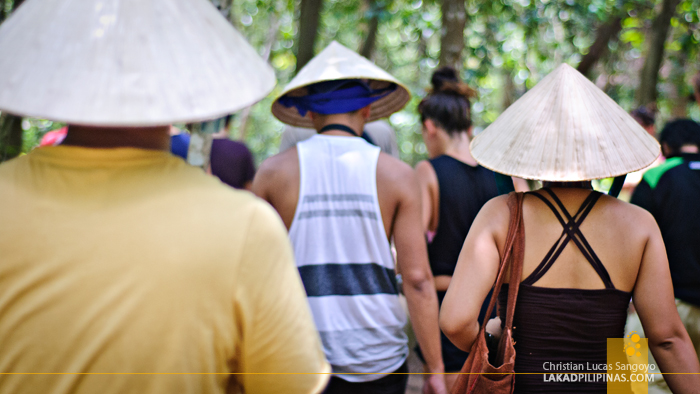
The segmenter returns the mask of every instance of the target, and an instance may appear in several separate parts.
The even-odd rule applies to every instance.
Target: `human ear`
[[[423,123],[424,128],[428,134],[429,136],[433,136],[437,134],[437,127],[432,119],[426,119]]]
[[[661,144],[661,148],[662,154],[664,157],[669,157],[674,152],[672,152],[670,147],[666,142],[662,142]]]
[[[362,108],[360,111],[362,115],[364,120],[366,121],[369,119],[371,112],[371,107],[369,104],[368,106]]]

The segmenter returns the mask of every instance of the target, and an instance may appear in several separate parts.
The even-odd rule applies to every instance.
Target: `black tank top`
[[[602,380],[598,383],[591,382],[569,383],[545,382],[543,373],[556,373],[545,369],[545,363],[574,363],[586,365],[599,365],[607,363],[607,338],[622,338],[631,294],[615,288],[606,269],[578,228],[601,195],[592,191],[573,218],[550,189],[544,189],[561,211],[561,215],[550,199],[538,193],[527,193],[541,200],[551,209],[564,228],[558,241],[552,247],[539,265],[520,285],[513,323],[516,354],[515,372],[536,374],[517,375],[515,381],[515,393],[606,393],[606,383]],[[583,289],[538,287],[534,285],[549,269],[569,242],[573,242],[593,267],[605,285],[605,289],[587,290]],[[506,283],[499,293],[499,313],[504,323],[508,288]],[[599,372],[583,370],[578,372]]]
[[[442,155],[429,161],[434,169],[437,176],[439,191],[439,218],[435,236],[428,246],[429,261],[434,275],[452,275],[460,252],[467,234],[478,212],[487,201],[498,195],[495,179],[493,172],[481,166],[471,166],[447,155]]]

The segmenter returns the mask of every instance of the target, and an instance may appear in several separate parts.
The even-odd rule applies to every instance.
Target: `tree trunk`
[[[609,42],[617,38],[617,36],[621,29],[621,17],[617,16],[597,28],[595,41],[590,47],[587,54],[583,56],[577,68],[578,71],[587,76],[593,67],[607,52]]]
[[[513,79],[513,70],[509,68],[504,67],[503,72],[504,84],[504,88],[502,104],[503,112],[516,100],[516,87],[515,83]]]
[[[663,0],[661,11],[656,17],[653,22],[651,31],[648,40],[649,44],[647,53],[640,77],[640,85],[637,91],[636,99],[638,105],[646,105],[655,102],[657,97],[657,89],[658,75],[664,56],[664,47],[668,34],[671,19],[675,13],[680,0]]]
[[[462,57],[462,53],[464,46],[464,31],[466,24],[466,2],[463,0],[443,0],[441,5],[442,19],[440,57],[439,64],[442,66],[452,66],[459,70],[461,69]]]
[[[686,86],[685,73],[687,64],[687,55],[683,52],[679,52],[672,68],[670,78],[675,89],[672,99],[673,105],[671,111],[672,118],[686,118],[688,114],[687,113],[688,95],[686,92]]]
[[[301,0],[299,26],[299,32],[296,59],[296,73],[300,70],[314,57],[314,48],[318,31],[318,26],[323,3],[323,0]]]
[[[22,118],[11,114],[3,113],[0,117],[0,162],[11,159],[18,156],[22,152],[23,137],[23,133],[21,125],[22,121]]]
[[[379,16],[384,9],[384,5],[379,3],[375,0],[368,0],[370,17],[368,21],[368,30],[366,38],[360,50],[360,55],[366,58],[371,59],[375,46],[379,23]]]

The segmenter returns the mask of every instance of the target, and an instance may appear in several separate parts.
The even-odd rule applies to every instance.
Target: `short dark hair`
[[[680,150],[683,145],[694,145],[700,147],[700,124],[690,119],[681,119],[667,123],[661,131],[659,140],[661,144],[666,144],[670,150],[670,151],[667,157],[672,157],[680,155]]]
[[[471,119],[470,98],[475,97],[475,91],[467,85],[459,80],[456,70],[448,66],[444,66],[435,71],[431,79],[432,89],[426,97],[422,100],[418,106],[418,110],[421,116],[421,123],[429,118],[451,135],[460,132],[468,130],[472,123]]]
[[[655,123],[656,114],[655,111],[650,109],[646,106],[641,106],[631,112],[631,115],[639,121],[641,121],[642,126],[646,127],[654,125]]]

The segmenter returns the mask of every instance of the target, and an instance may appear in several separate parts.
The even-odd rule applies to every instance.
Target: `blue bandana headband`
[[[333,81],[323,82],[309,86],[308,90],[310,93],[304,96],[294,97],[287,95],[279,98],[278,102],[286,107],[295,107],[302,117],[309,111],[320,114],[327,115],[352,112],[367,106],[391,93],[398,88],[396,84],[392,83],[387,87],[379,89],[372,89],[366,82],[359,80],[347,80],[343,81]],[[315,91],[330,89],[330,91],[315,93]],[[342,86],[349,86],[345,88]]]

